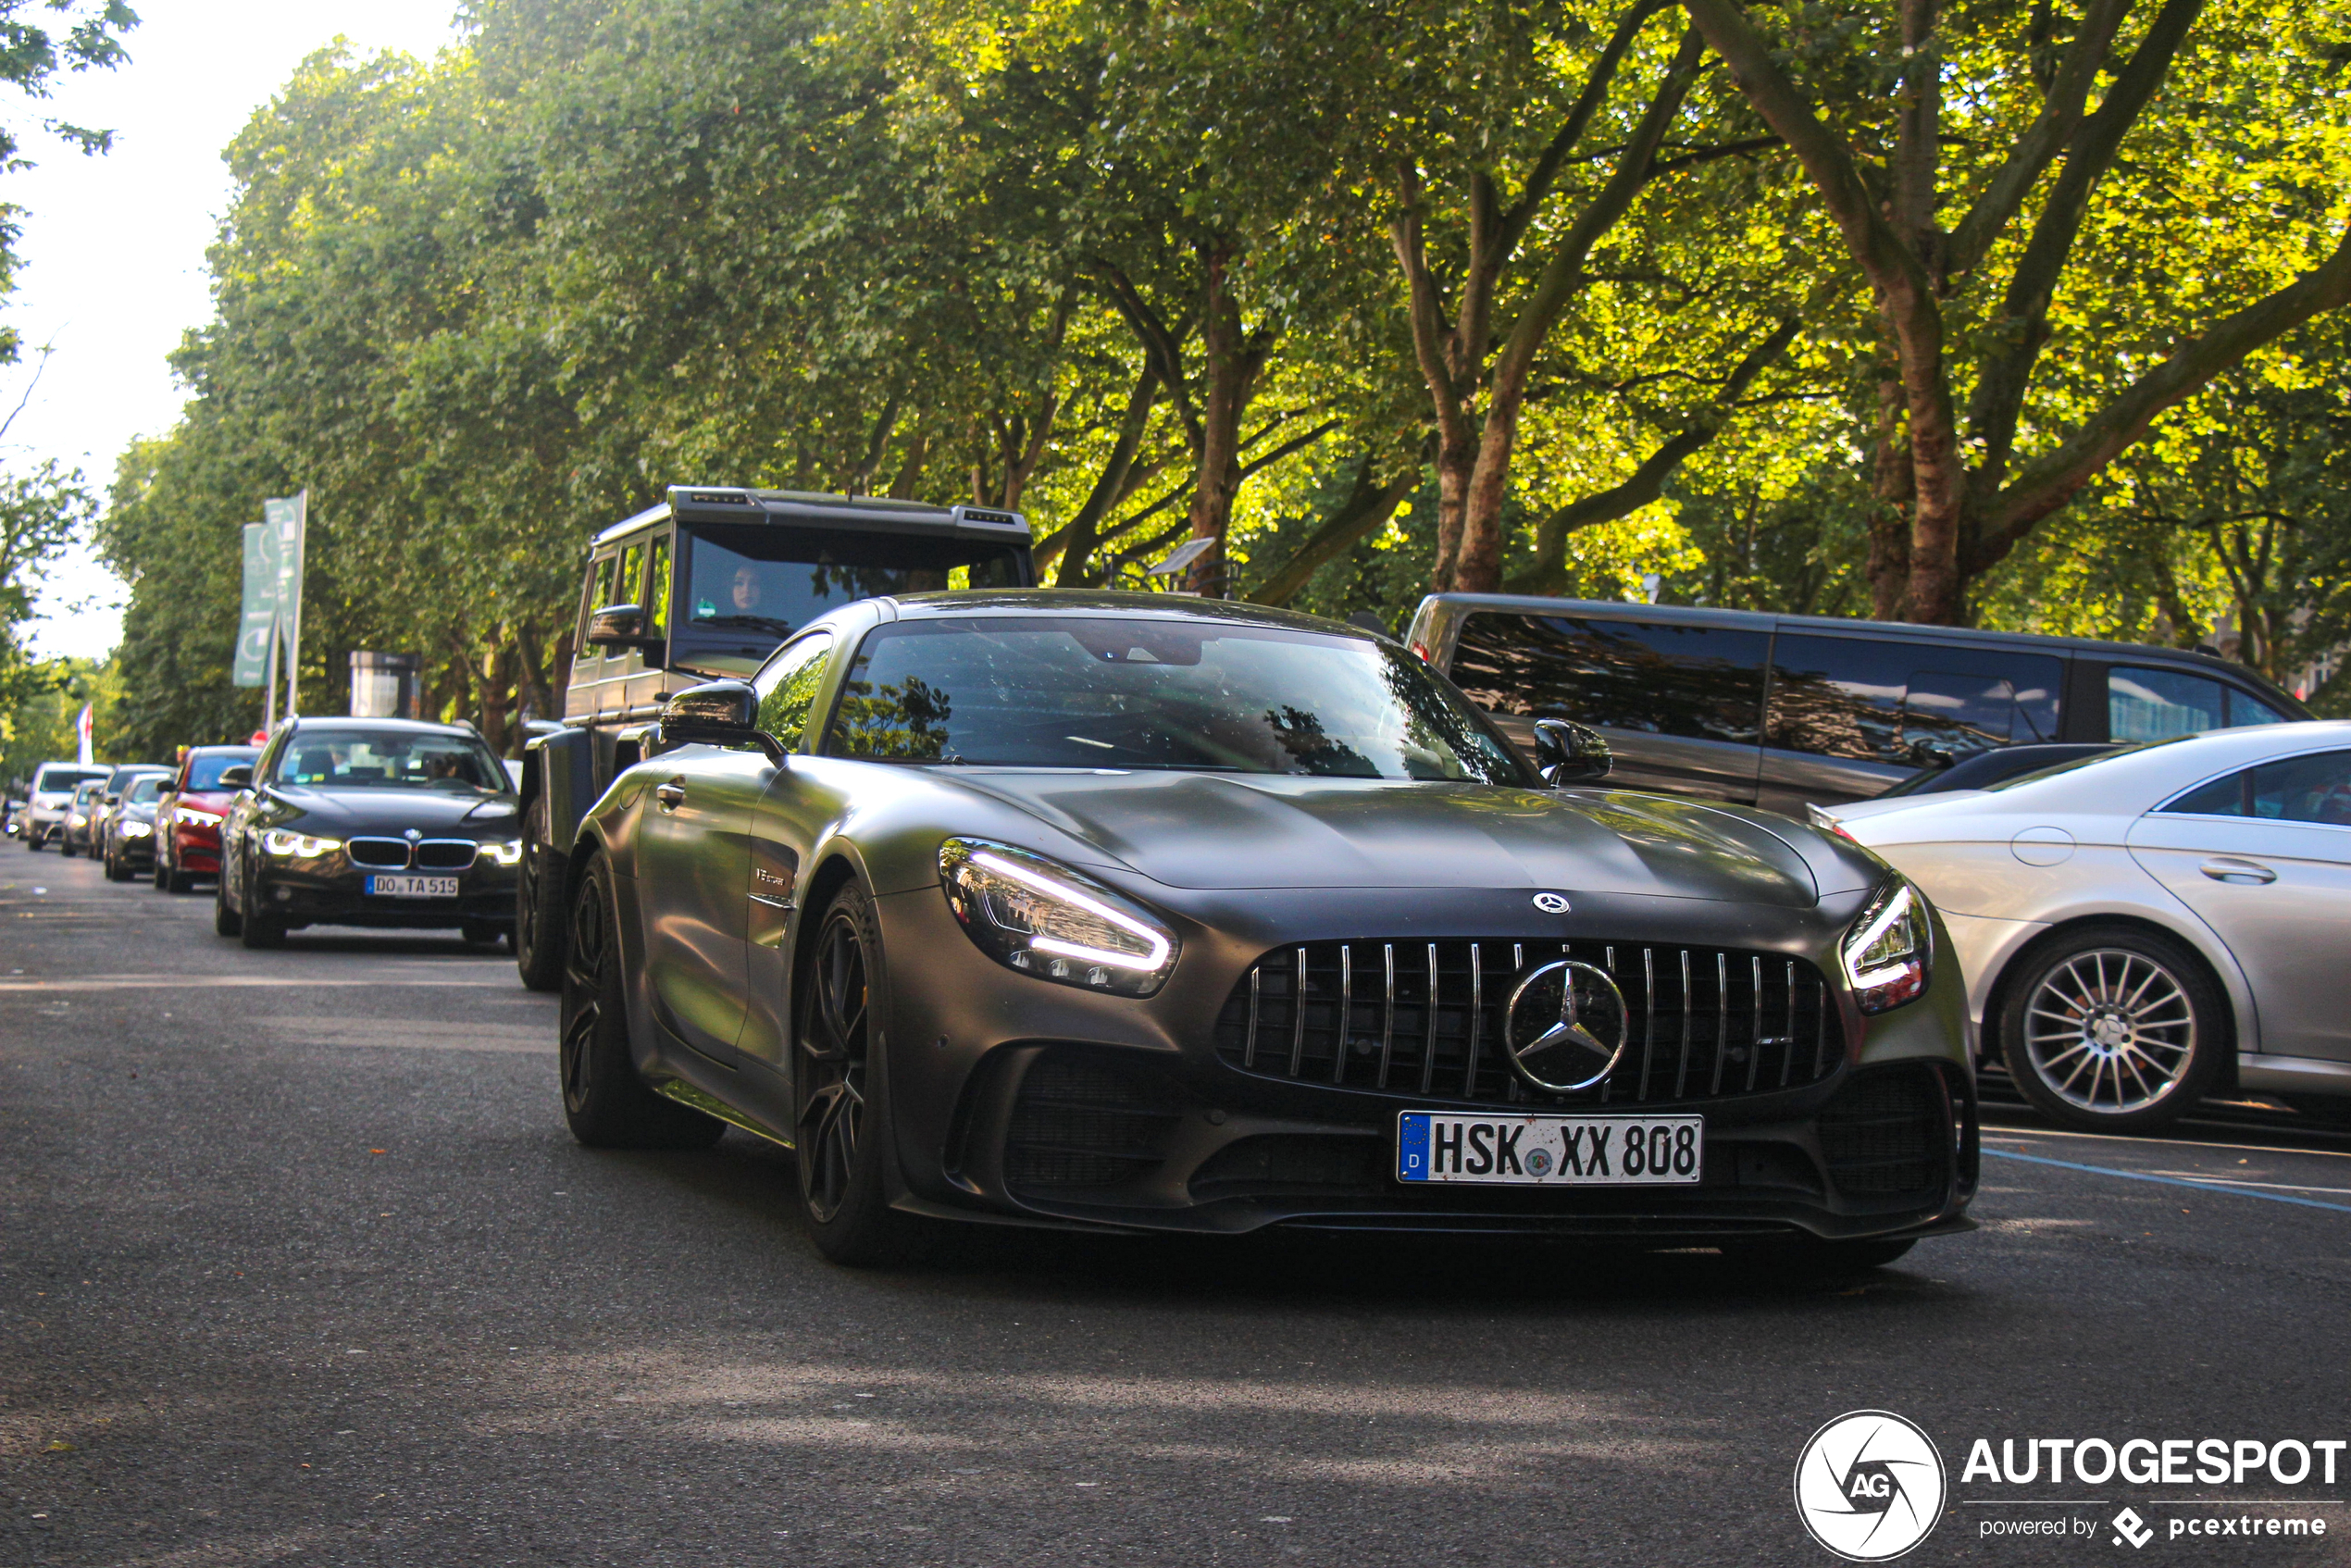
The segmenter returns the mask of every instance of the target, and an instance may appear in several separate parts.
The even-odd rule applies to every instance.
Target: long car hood
[[[1191,889],[1525,888],[1675,897],[1810,908],[1819,890],[1803,856],[1774,833],[1732,814],[1667,797],[1592,790],[1559,792],[1371,780],[1168,774],[963,773],[954,782],[1016,805],[1116,863],[1168,886]]]
[[[329,790],[274,786],[267,792],[273,801],[301,812],[304,823],[345,833],[381,830],[399,831],[412,827],[427,833],[447,831],[474,835],[512,828],[516,820],[512,801],[507,797],[450,794],[431,790],[404,789]]]

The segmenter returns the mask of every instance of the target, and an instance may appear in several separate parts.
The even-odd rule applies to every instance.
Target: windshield
[[[85,768],[71,765],[44,765],[36,773],[32,788],[36,793],[70,793],[83,781],[105,778],[110,770]]]
[[[786,637],[831,608],[864,598],[939,591],[1026,586],[1020,546],[904,533],[849,534],[766,526],[706,525],[684,533],[686,587],[678,607],[676,643],[680,658],[699,654],[694,662],[747,673]]]
[[[850,670],[829,739],[833,754],[882,760],[993,765],[1200,770],[1527,785],[1532,779],[1512,751],[1467,704],[1407,653],[1367,640],[1274,628],[1123,617],[962,617],[887,625],[866,637]]]
[[[217,753],[196,756],[189,763],[189,778],[186,789],[192,792],[215,790],[218,788],[221,776],[229,767],[243,764],[251,764],[258,757],[256,749],[241,749],[235,752]]]
[[[163,776],[146,775],[134,779],[128,787],[123,795],[124,802],[131,804],[152,803],[157,799],[165,779]]]
[[[469,736],[420,732],[305,728],[296,733],[277,764],[272,781],[282,785],[333,789],[405,788],[485,793],[504,792],[509,786],[508,774],[484,743]]]

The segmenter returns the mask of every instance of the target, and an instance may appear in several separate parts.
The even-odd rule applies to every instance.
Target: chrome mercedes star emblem
[[[1533,894],[1532,902],[1536,909],[1547,914],[1562,915],[1571,912],[1571,902],[1564,894],[1551,891],[1544,891]]]
[[[1622,1056],[1630,1033],[1627,1006],[1618,987],[1603,970],[1579,961],[1561,960],[1542,965],[1524,977],[1511,993],[1507,1013],[1509,1056],[1512,1067],[1530,1087],[1547,1093],[1567,1093],[1591,1088],[1608,1076]]]

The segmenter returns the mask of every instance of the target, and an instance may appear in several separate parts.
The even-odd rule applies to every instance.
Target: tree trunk
[[[1246,333],[1230,284],[1230,250],[1219,248],[1203,251],[1203,372],[1205,386],[1192,499],[1187,520],[1188,537],[1215,541],[1190,564],[1187,580],[1189,590],[1208,596],[1222,596],[1226,576],[1224,543],[1240,479],[1240,428],[1271,342],[1265,333]]]

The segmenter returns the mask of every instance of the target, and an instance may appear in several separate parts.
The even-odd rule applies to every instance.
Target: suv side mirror
[[[237,764],[225,768],[218,780],[219,789],[233,791],[250,788],[253,781],[253,770],[250,765]]]
[[[585,641],[590,645],[608,650],[640,645],[643,640],[645,616],[643,608],[631,603],[600,607],[591,616]]]
[[[758,694],[750,684],[738,680],[716,680],[688,688],[665,699],[659,728],[663,748],[686,744],[708,744],[725,747],[757,746],[773,763],[780,766],[787,753],[781,743],[757,727]]]
[[[1612,753],[1605,739],[1588,727],[1564,720],[1544,719],[1535,722],[1537,770],[1547,784],[1554,788],[1596,782],[1607,776],[1612,765]]]

